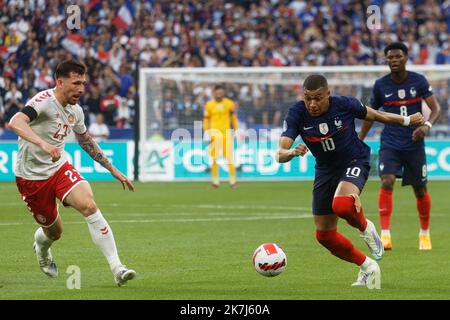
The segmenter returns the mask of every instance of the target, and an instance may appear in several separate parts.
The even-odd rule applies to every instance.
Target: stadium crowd
[[[60,60],[74,57],[84,62],[89,68],[89,84],[81,104],[85,110],[87,125],[95,122],[96,115],[102,113],[108,127],[125,128],[133,127],[137,65],[144,67],[299,66],[344,65],[384,65],[383,49],[389,42],[399,40],[409,44],[411,64],[450,64],[450,1],[424,0],[411,1],[293,0],[226,1],[222,0],[172,0],[168,1],[136,0],[80,0],[72,2],[80,7],[79,27],[68,28],[72,11],[68,11],[69,2],[64,0],[0,0],[0,129],[37,92],[55,85],[52,71]],[[184,91],[177,100],[168,89],[158,108],[162,125],[177,125],[193,120],[201,120],[203,104],[208,97],[204,90]],[[232,94],[249,124],[279,125],[282,111],[269,102],[277,99],[275,89],[266,87],[260,95],[247,95],[237,91]],[[379,5],[382,13],[381,30],[368,30],[366,9],[372,4]],[[444,111],[440,122],[447,124],[449,120],[448,107],[449,103],[448,82],[444,81],[436,87]]]

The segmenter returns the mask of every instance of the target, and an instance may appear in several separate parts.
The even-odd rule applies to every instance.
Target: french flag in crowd
[[[135,14],[135,10],[133,4],[131,0],[125,0],[125,2],[120,8],[117,14],[117,15],[113,21],[113,24],[118,28],[127,30],[129,28],[133,21]]]
[[[78,34],[69,34],[61,43],[64,48],[70,52],[75,55],[78,55],[80,50],[82,47],[84,39],[82,35]]]

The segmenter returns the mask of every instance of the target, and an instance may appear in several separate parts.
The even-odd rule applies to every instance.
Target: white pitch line
[[[184,208],[188,207],[190,208],[213,209],[263,209],[267,210],[268,209],[283,210],[292,211],[307,210],[311,210],[311,208],[307,207],[283,206],[272,206],[250,205],[217,205],[209,204],[191,205],[185,204],[187,205],[161,204],[126,204],[127,207],[139,207],[172,208]],[[123,204],[111,203],[109,204],[102,204],[102,206],[111,206],[115,207],[126,206]]]
[[[147,208],[188,208],[211,209],[227,209],[231,210],[240,209],[265,210],[273,210],[296,211],[307,211],[312,209],[308,207],[280,206],[276,206],[244,205],[212,205],[208,204],[192,205],[184,205],[162,204],[132,204],[128,203],[124,204],[114,203],[103,203],[98,205],[101,207],[112,207],[116,208],[124,207]],[[25,203],[21,202],[5,202],[0,205],[5,206],[25,206]]]
[[[262,216],[234,217],[212,218],[192,218],[170,219],[145,219],[123,220],[108,220],[109,223],[173,223],[196,222],[208,222],[235,221],[246,221],[269,220],[276,220],[299,219],[312,218],[312,214],[301,214],[299,215],[280,215]],[[12,222],[10,223],[0,223],[0,226],[6,226],[25,225],[30,223],[16,223]],[[81,221],[75,221],[71,222],[64,222],[63,224],[69,225],[72,224],[84,224],[87,222]]]

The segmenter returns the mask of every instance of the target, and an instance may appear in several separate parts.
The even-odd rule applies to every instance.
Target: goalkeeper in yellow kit
[[[225,97],[225,89],[220,85],[216,85],[213,90],[214,99],[207,102],[204,109],[203,129],[205,133],[205,137],[210,137],[209,154],[212,159],[212,165],[211,169],[213,177],[212,188],[218,188],[220,183],[219,178],[219,170],[217,161],[221,154],[227,161],[229,169],[230,185],[232,188],[236,188],[236,172],[233,159],[233,130],[231,129],[237,130],[238,126],[238,122],[235,110],[235,105],[233,101]]]

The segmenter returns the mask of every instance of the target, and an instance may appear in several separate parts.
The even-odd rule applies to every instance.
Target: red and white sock
[[[48,250],[54,241],[53,240],[48,238],[44,232],[42,227],[39,227],[36,231],[34,235],[35,240],[36,244],[36,249],[43,257],[47,257]]]
[[[108,262],[113,273],[116,273],[122,264],[119,258],[114,238],[113,233],[110,227],[107,222],[102,215],[101,211],[97,209],[97,212],[85,218],[93,241],[99,248],[102,252],[106,258]]]

